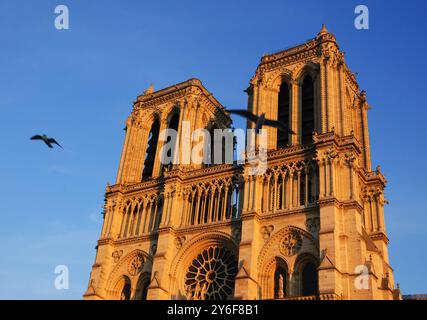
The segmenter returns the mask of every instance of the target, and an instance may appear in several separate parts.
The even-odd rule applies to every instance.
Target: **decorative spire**
[[[326,24],[322,24],[322,27],[319,33],[318,32],[318,36],[319,36],[329,33],[325,25]]]
[[[325,25],[326,24],[322,24],[322,27],[318,34],[317,33],[316,40],[320,43],[333,43],[336,45],[336,49],[338,49],[335,53],[337,53],[339,52],[339,47],[337,43],[334,35],[328,31]]]
[[[150,88],[148,88],[144,91],[144,95],[152,94],[154,92],[154,88],[152,82],[149,87]]]

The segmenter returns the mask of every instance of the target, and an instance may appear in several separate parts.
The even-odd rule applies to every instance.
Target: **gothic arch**
[[[293,80],[292,71],[286,68],[281,68],[269,74],[265,82],[265,88],[267,89],[265,93],[267,96],[266,104],[264,112],[266,112],[267,116],[286,124],[287,126],[292,127],[292,107],[293,109],[292,100],[293,100],[292,93],[292,86]],[[272,133],[274,136],[276,147],[278,149],[285,147],[290,143],[290,135],[279,130],[275,129],[268,129],[273,130]]]
[[[169,123],[169,122],[174,114],[178,113],[178,114],[182,111],[181,102],[178,100],[165,106],[161,112],[161,120]]]
[[[148,272],[145,272],[141,273],[138,279],[135,290],[134,297],[135,300],[146,300],[147,298],[148,287],[150,283],[150,275]]]
[[[226,164],[226,148],[228,143],[226,134],[220,136],[221,140],[215,141],[215,130],[222,130],[219,132],[224,132],[225,129],[229,129],[219,124],[215,119],[211,119],[207,124],[206,129],[210,134],[210,142],[209,140],[210,146],[210,165],[221,164]],[[221,147],[219,156],[217,159],[215,156],[215,146],[219,146]],[[233,145],[234,145],[234,138],[232,141]],[[233,148],[234,151],[234,146]]]
[[[238,244],[228,234],[221,232],[210,232],[208,233],[199,235],[187,242],[179,251],[171,263],[171,293],[178,297],[185,299],[187,298],[187,292],[186,281],[187,273],[193,261],[202,253],[206,250],[212,248],[223,248],[234,255],[237,264],[238,254]],[[237,272],[237,265],[236,266],[236,274]]]
[[[264,299],[268,299],[283,298],[288,296],[289,284],[289,279],[288,275],[289,273],[288,262],[285,257],[281,256],[276,256],[269,259],[269,261],[265,264],[265,268],[263,273],[260,279],[261,297]],[[282,288],[283,292],[282,291],[283,296],[280,297],[278,285],[277,271],[281,269],[286,273],[285,283]]]
[[[276,71],[270,76],[266,82],[266,87],[272,89],[276,91],[278,91],[281,85],[285,82],[288,86],[289,87],[291,87],[291,85],[293,77],[293,72],[288,69],[284,68],[277,71]]]
[[[314,237],[306,231],[300,228],[293,226],[287,226],[274,233],[271,237],[264,245],[261,250],[258,259],[258,265],[259,275],[262,276],[266,271],[266,261],[271,261],[271,259],[277,256],[286,257],[289,270],[293,271],[296,257],[306,252],[315,255],[318,251],[318,246]],[[294,243],[290,251],[290,247],[286,247],[289,242],[287,236],[294,233],[298,234],[302,238],[297,239],[299,243]]]
[[[294,272],[294,276],[296,281],[298,291],[300,296],[304,296],[311,295],[309,296],[317,295],[318,287],[318,274],[317,269],[319,264],[319,260],[316,257],[309,253],[303,253],[298,256],[295,262]],[[313,270],[309,270],[310,273],[306,272],[308,267],[313,268]]]
[[[301,143],[304,144],[312,142],[312,135],[315,130],[315,124],[316,116],[315,118],[316,102],[316,89],[315,80],[310,73],[305,73],[300,79],[301,82],[299,90],[300,91],[299,96],[300,97],[299,110],[300,115],[299,118],[300,125]]]
[[[128,276],[122,275],[117,280],[114,285],[114,293],[109,296],[109,299],[114,300],[130,300],[131,296],[131,281]]]
[[[164,111],[164,114],[161,123],[166,123],[167,129],[175,130],[178,135],[180,125],[181,109],[175,104],[168,109]],[[175,140],[173,146],[171,143],[172,139],[171,135],[166,137],[168,138],[162,144],[171,144],[168,150],[166,156],[170,159],[172,159],[172,164],[171,162],[167,163],[166,162],[162,163],[160,173],[162,173],[165,166],[170,168],[172,165],[174,160],[177,155],[178,150],[176,150],[179,137],[177,136]],[[171,153],[174,152],[174,154]]]
[[[139,116],[140,119],[139,119],[144,129],[149,130],[154,122],[154,121],[158,120],[160,124],[162,114],[161,113],[157,108],[151,108],[144,113]]]
[[[130,285],[130,299],[132,299],[136,288],[140,279],[141,274],[145,273],[150,274],[152,266],[152,259],[145,251],[139,250],[133,250],[119,261],[110,274],[106,283],[106,295],[107,299],[119,299],[121,294],[120,285],[124,284],[123,280]]]
[[[179,118],[181,110],[177,107],[175,105],[168,114],[167,117],[168,128],[169,127],[171,126],[171,121],[172,121],[174,117],[178,117],[178,121],[179,119]]]
[[[151,178],[154,172],[154,168],[156,156],[158,152],[158,144],[160,132],[161,124],[159,117],[157,115],[152,117],[154,117],[150,127],[148,136],[146,139],[146,147],[144,155],[144,163],[142,175],[142,180]]]
[[[314,83],[317,77],[319,70],[319,65],[312,62],[307,62],[307,63],[299,65],[293,72],[293,79],[295,79],[300,86],[301,86],[306,76],[308,75],[312,78],[313,82]]]
[[[127,231],[129,230],[129,225],[132,221],[132,216],[134,215],[135,203],[135,199],[131,200],[130,199],[125,202],[121,211],[121,213],[119,237],[123,237],[127,235]]]

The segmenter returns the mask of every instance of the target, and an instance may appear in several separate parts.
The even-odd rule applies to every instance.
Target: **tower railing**
[[[205,177],[202,181],[198,181],[187,183],[184,189],[183,196],[183,221],[182,226],[193,226],[227,221],[240,218],[240,212],[239,204],[240,194],[240,186],[233,169],[225,174],[220,176],[212,175]]]
[[[318,197],[318,176],[316,164],[312,161],[305,161],[301,160],[272,166],[268,168],[262,179],[262,209],[263,213],[271,213],[304,207],[310,207],[316,205]]]

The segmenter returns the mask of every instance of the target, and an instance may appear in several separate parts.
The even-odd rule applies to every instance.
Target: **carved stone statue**
[[[205,300],[206,295],[207,291],[207,284],[206,281],[203,285],[202,290],[201,288],[200,300]]]
[[[193,300],[200,300],[201,290],[200,284],[198,282],[196,285],[195,291],[193,296]]]
[[[187,300],[192,300],[193,298],[193,294],[191,286],[187,286],[186,289],[185,295],[186,295]]]
[[[284,297],[284,288],[283,283],[284,285],[284,279],[282,274],[280,274],[279,277],[279,284],[278,297],[279,299],[283,299]]]

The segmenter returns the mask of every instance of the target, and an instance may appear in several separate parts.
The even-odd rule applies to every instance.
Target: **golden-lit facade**
[[[248,87],[248,111],[287,123],[296,135],[284,134],[273,127],[266,127],[268,134],[267,171],[262,174],[252,176],[247,163],[207,165],[194,163],[161,165],[159,151],[164,143],[158,134],[167,128],[176,129],[180,137],[183,121],[188,123],[190,132],[202,128],[209,130],[230,128],[231,121],[222,104],[195,78],[158,91],[151,87],[138,97],[126,125],[126,135],[116,183],[106,188],[104,221],[85,299],[304,299],[400,299],[400,292],[394,287],[393,270],[389,264],[388,243],[384,219],[384,191],[386,181],[379,168],[372,170],[371,165],[367,113],[369,108],[364,91],[360,90],[354,75],[347,66],[334,36],[323,27],[316,37],[305,43],[277,53],[263,56]]]

